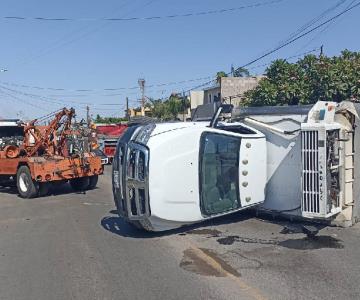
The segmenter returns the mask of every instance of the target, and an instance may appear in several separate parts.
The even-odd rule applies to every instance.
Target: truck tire
[[[88,189],[91,190],[96,188],[98,181],[98,175],[94,175],[94,176],[89,177],[89,182]]]
[[[27,199],[34,198],[38,196],[39,188],[39,184],[32,179],[30,169],[26,166],[22,166],[18,169],[17,174],[17,187],[20,197],[23,198]]]
[[[89,183],[89,177],[82,177],[78,178],[75,178],[70,180],[70,184],[73,190],[76,191],[84,191],[88,189]]]

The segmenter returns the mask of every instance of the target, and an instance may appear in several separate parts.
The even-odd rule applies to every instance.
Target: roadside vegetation
[[[258,87],[245,93],[243,103],[244,106],[267,106],[286,105],[313,104],[320,100],[340,102],[346,100],[360,100],[360,52],[352,52],[344,49],[340,56],[329,57],[322,55],[318,57],[314,55],[308,55],[294,64],[282,59],[276,60],[267,68],[265,73],[266,77],[260,81]]]

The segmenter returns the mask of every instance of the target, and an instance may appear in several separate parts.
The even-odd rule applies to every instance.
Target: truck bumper
[[[74,178],[87,177],[103,174],[103,168],[100,157],[88,157],[83,159],[79,158],[49,159],[43,160],[34,160],[28,163],[34,180],[38,182],[43,182],[58,181],[74,179]]]

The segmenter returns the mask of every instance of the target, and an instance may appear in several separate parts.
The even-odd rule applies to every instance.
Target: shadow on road
[[[51,196],[55,196],[71,194],[86,194],[86,191],[79,192],[73,190],[69,183],[56,183],[58,184],[54,184],[50,187],[49,188],[49,192],[45,195],[37,197],[38,198],[42,198]],[[16,186],[0,186],[0,193],[3,193],[11,195],[18,195],[18,191]],[[99,188],[94,188],[97,189]]]
[[[239,211],[239,212],[198,223],[181,227],[180,228],[163,232],[149,232],[137,228],[123,219],[117,216],[117,211],[112,209],[109,213],[113,215],[104,217],[101,221],[101,226],[106,230],[112,233],[123,237],[140,238],[154,238],[180,234],[178,235],[195,234],[205,234],[214,237],[220,237],[223,233],[217,229],[211,228],[220,225],[239,223],[240,227],[242,222],[252,218],[255,218],[267,223],[277,224],[281,227],[281,231],[279,233],[285,235],[303,233],[307,234],[304,230],[304,226],[309,226],[314,227],[317,231],[326,227],[326,224],[316,224],[302,220],[290,220],[284,216],[267,214],[258,214],[255,210]]]
[[[88,191],[84,191],[78,192],[80,191],[74,191],[70,185],[69,183],[62,183],[64,184],[54,185],[50,188],[49,194],[46,196],[54,196],[70,194],[84,194],[84,196],[87,192]],[[97,187],[93,189],[95,190],[99,188]]]
[[[0,186],[0,193],[14,194],[15,196],[18,192],[17,191],[17,188],[13,186],[6,187],[4,186]]]
[[[224,216],[191,225],[187,225],[177,229],[170,230],[163,232],[148,232],[144,230],[137,228],[123,219],[117,216],[108,216],[104,217],[101,221],[101,226],[106,230],[112,233],[123,237],[140,238],[153,238],[166,236],[178,234],[185,234],[196,230],[200,228],[229,224],[241,222],[254,217],[254,213],[250,211],[242,211],[226,216]],[[113,210],[108,213],[116,214],[116,210]],[[209,232],[211,230],[207,229]]]

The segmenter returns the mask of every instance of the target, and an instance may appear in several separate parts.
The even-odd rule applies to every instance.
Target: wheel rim
[[[28,191],[29,183],[28,179],[26,175],[27,174],[21,174],[19,180],[19,187],[22,192],[26,192]]]

